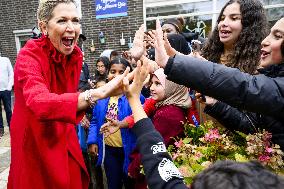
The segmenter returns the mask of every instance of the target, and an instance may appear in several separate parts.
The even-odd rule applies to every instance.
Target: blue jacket
[[[102,99],[97,101],[97,103],[93,109],[93,116],[91,120],[90,125],[88,139],[87,141],[88,145],[93,144],[97,144],[98,146],[98,152],[99,154],[98,158],[97,165],[102,165],[104,156],[104,147],[103,136],[104,135],[100,134],[100,130],[101,126],[105,123],[105,119],[108,107],[109,99],[111,98],[105,98],[107,99]],[[131,152],[132,152],[136,145],[136,138],[133,134],[128,128],[123,128],[125,129],[121,129],[122,145],[123,143],[124,153],[124,164],[123,169],[126,174],[127,174],[128,170],[128,166],[130,162],[129,156]],[[125,95],[124,95],[118,99],[118,120],[122,120],[126,117],[132,114],[131,108]],[[141,94],[140,99],[141,103],[144,103],[145,99]]]

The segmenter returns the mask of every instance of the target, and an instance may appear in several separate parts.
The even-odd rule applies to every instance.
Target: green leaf
[[[238,153],[236,153],[235,156],[235,160],[241,162],[246,162],[249,160],[246,158],[247,157]]]
[[[184,144],[189,144],[192,140],[192,138],[184,138],[183,141]]]

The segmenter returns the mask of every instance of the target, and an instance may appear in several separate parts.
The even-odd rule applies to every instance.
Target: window
[[[147,29],[155,29],[155,21],[158,17],[163,23],[163,20],[170,18],[175,18],[180,16],[184,17],[186,22],[185,27],[185,31],[198,32],[201,34],[201,37],[207,36],[211,30],[215,27],[218,15],[222,8],[227,2],[229,0],[144,0],[144,12],[146,12],[146,23]],[[277,20],[284,16],[284,0],[260,0],[263,4],[267,12],[268,19],[271,27]]]
[[[155,21],[158,16],[162,22],[169,18],[181,16],[185,19],[185,23],[184,32],[190,32],[199,33],[199,36],[204,38],[208,36],[209,33],[212,29],[212,20],[216,16],[211,17],[216,13],[215,8],[212,8],[216,2],[216,0],[173,0],[169,1],[157,0],[156,1],[150,0],[146,0],[146,25],[148,30],[155,28]]]
[[[31,37],[32,35],[32,29],[27,29],[23,30],[14,30],[13,32],[15,36],[15,39],[17,51],[17,54],[20,50]]]

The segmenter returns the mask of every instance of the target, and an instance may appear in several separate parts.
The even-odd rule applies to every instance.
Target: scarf
[[[191,101],[189,94],[188,88],[184,86],[180,85],[166,79],[166,75],[164,73],[164,69],[162,68],[160,68],[154,72],[154,75],[158,78],[165,90],[165,97],[163,100],[156,103],[156,107],[161,107],[167,105],[174,105],[178,107],[185,108],[185,109],[191,107],[192,102]]]

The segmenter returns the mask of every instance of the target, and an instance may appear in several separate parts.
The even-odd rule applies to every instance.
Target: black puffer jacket
[[[234,107],[245,110],[271,116],[280,119],[284,119],[284,77],[277,77],[273,78],[270,76],[268,77],[263,74],[255,75],[250,75],[235,68],[231,68],[218,64],[183,55],[177,55],[173,58],[170,58],[165,68],[165,73],[168,77],[166,78],[178,84],[184,85],[216,99],[224,102]]]
[[[176,83],[185,85],[202,93],[224,102],[236,108],[233,108],[220,102],[210,110],[205,110],[208,114],[216,118],[229,128],[249,133],[256,132],[253,123],[256,127],[265,129],[273,134],[273,142],[280,145],[283,151],[284,145],[284,64],[270,66],[266,69],[259,70],[260,74],[255,76],[244,73],[235,68],[231,68],[218,64],[186,56],[176,55],[175,58],[170,58],[165,68],[165,73],[168,79]],[[240,112],[240,110],[247,110],[252,112]]]
[[[225,103],[219,101],[212,106],[205,106],[204,112],[218,120],[221,123],[227,128],[231,130],[235,130],[243,132],[247,134],[254,133],[258,130],[262,130],[264,129],[272,134],[272,140],[274,144],[279,144],[283,152],[284,150],[284,118],[279,118],[271,116],[268,116],[251,112],[240,110],[229,105]],[[265,69],[258,70],[260,73],[272,78],[279,77],[284,77],[284,64],[279,65],[273,65]]]

